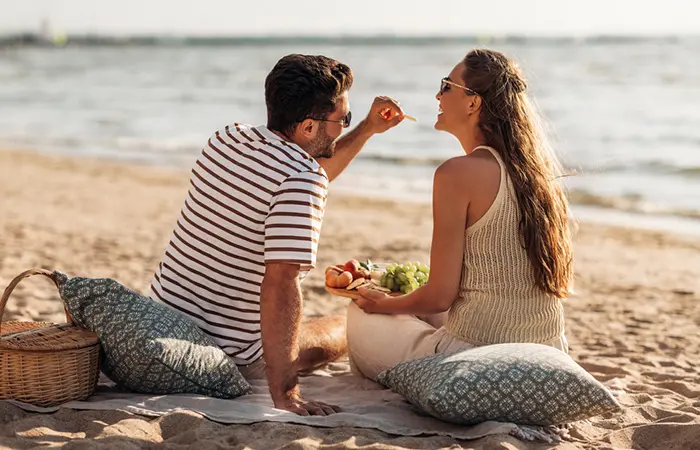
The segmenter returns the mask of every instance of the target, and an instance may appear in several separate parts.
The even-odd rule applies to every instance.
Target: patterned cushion
[[[159,394],[190,393],[222,398],[232,398],[252,392],[252,388],[242,376],[234,362],[191,321],[175,310],[141,295],[110,279],[71,278],[62,275],[58,289],[75,324],[97,333],[100,338],[102,351],[101,370],[122,388],[137,392]]]
[[[433,416],[446,421],[463,424],[473,424],[490,420],[533,425],[556,425],[583,419],[603,413],[619,409],[619,405],[607,389],[564,353],[554,348],[538,344],[498,344],[479,347],[450,354],[439,354],[401,363],[379,374],[379,382],[405,397],[409,402]]]

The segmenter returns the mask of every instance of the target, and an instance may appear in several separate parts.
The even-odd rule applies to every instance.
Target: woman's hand
[[[366,313],[388,313],[385,308],[386,300],[390,298],[388,295],[380,291],[373,289],[359,288],[357,292],[361,295],[357,299],[353,299],[356,305]]]

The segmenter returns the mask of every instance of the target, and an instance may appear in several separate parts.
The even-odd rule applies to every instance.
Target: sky
[[[194,35],[355,34],[443,35],[560,35],[573,36],[606,34],[611,35],[700,35],[700,7],[692,0],[512,0],[331,0],[179,0],[0,0],[0,34],[29,31],[38,31],[42,18],[47,18],[54,31],[70,33],[94,33],[106,35],[149,34]]]

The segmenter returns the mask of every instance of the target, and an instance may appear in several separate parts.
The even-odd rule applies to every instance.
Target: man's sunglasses
[[[439,94],[441,95],[448,91],[452,85],[453,86],[460,88],[472,95],[481,95],[473,90],[465,86],[456,83],[452,81],[447,77],[441,79],[441,84]]]
[[[327,122],[340,123],[342,124],[344,128],[348,128],[350,126],[352,117],[352,113],[349,111],[344,117],[339,120],[331,120],[327,119],[311,118],[314,120],[322,121]]]

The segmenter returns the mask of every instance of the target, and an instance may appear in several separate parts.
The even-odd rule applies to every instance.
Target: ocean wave
[[[642,161],[644,162],[614,163],[604,163],[595,165],[587,164],[578,165],[572,164],[566,164],[566,172],[572,174],[581,176],[590,175],[596,175],[610,173],[632,173],[656,175],[665,175],[678,176],[690,178],[700,178],[700,166],[689,165],[687,166],[681,166],[660,161]]]
[[[631,173],[655,175],[667,175],[694,178],[700,178],[700,166],[689,165],[681,166],[658,161],[648,161],[650,162],[610,163],[603,163],[595,165],[589,164],[575,165],[566,163],[564,172],[566,176],[576,176],[597,175],[609,173]],[[440,156],[429,156],[376,154],[363,153],[357,158],[364,161],[397,166],[422,166],[435,168],[451,157],[450,155]]]
[[[365,161],[369,161],[398,166],[423,166],[435,168],[449,158],[449,156],[443,157],[428,157],[404,155],[405,156],[374,154],[362,154],[357,158]]]
[[[585,206],[589,206],[612,209],[628,212],[655,215],[667,215],[700,220],[700,210],[696,209],[668,207],[652,203],[646,200],[642,196],[636,195],[626,195],[616,196],[596,194],[584,189],[575,189],[568,192],[568,196],[571,203]]]
[[[111,139],[106,142],[106,147],[121,150],[138,151],[144,153],[144,156],[152,155],[153,159],[167,155],[187,155],[196,156],[201,149],[206,138],[197,134],[160,138],[146,138],[127,136],[119,136]]]

